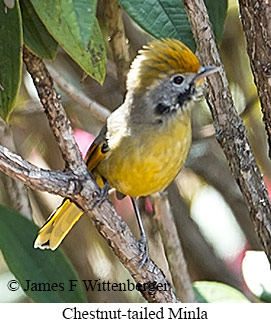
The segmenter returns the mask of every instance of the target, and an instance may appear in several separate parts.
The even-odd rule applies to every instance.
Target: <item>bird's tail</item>
[[[79,220],[83,213],[77,206],[68,199],[64,199],[63,203],[54,211],[40,230],[36,239],[34,243],[34,248],[47,249],[55,250],[59,245],[71,229],[75,223]]]

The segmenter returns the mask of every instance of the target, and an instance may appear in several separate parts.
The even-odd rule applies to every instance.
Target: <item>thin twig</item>
[[[172,277],[166,256],[162,239],[161,235],[159,230],[157,221],[155,221],[155,216],[153,208],[149,203],[150,203],[149,197],[141,197],[137,199],[137,203],[140,210],[140,214],[142,218],[144,229],[148,238],[148,243],[149,253],[151,257],[155,262],[164,272],[169,282],[173,285]]]
[[[201,61],[204,66],[212,65],[221,66],[220,71],[216,73],[208,78],[209,90],[207,94],[207,101],[212,113],[217,139],[228,161],[232,173],[238,184],[248,206],[253,224],[271,264],[271,207],[267,191],[247,138],[247,132],[242,120],[239,116],[235,108],[229,88],[225,72],[222,65],[204,1],[200,0],[191,1],[187,0],[182,0],[187,11]]]
[[[47,64],[47,68],[56,84],[58,85],[61,90],[67,94],[67,96],[71,98],[72,100],[80,105],[85,108],[99,120],[103,122],[105,122],[107,118],[110,114],[110,110],[105,107],[87,96],[84,92],[74,86],[69,82],[67,81],[63,75],[62,75],[51,66],[53,65]]]
[[[154,203],[155,214],[155,218],[158,224],[159,229],[162,239],[164,247],[170,270],[176,291],[178,295],[182,302],[189,303],[197,302],[196,301],[192,285],[188,271],[186,261],[184,256],[182,247],[177,231],[174,219],[171,210],[167,196],[166,192],[162,193],[153,194],[152,196]]]

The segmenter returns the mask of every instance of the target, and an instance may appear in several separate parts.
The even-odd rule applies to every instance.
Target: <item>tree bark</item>
[[[192,29],[201,61],[203,66],[213,65],[220,66],[220,71],[209,77],[208,82],[207,102],[210,108],[214,121],[214,126],[216,133],[216,137],[228,161],[232,173],[239,186],[242,193],[249,208],[250,216],[268,259],[271,265],[271,207],[267,191],[247,138],[247,131],[241,118],[236,111],[229,88],[224,69],[220,59],[217,47],[205,4],[203,0],[194,0],[196,1],[183,0],[184,5],[191,23]]]
[[[239,0],[240,11],[241,19],[246,38],[247,45],[247,49],[254,78],[255,84],[256,84],[261,105],[265,127],[268,139],[269,149],[269,156],[271,159],[271,63],[270,59],[271,55],[271,2],[267,0]]]

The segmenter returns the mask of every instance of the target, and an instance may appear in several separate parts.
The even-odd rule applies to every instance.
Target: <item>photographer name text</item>
[[[164,291],[168,290],[168,286],[169,285],[155,282],[140,283],[136,283],[128,278],[125,282],[112,282],[108,280],[94,279],[96,280],[69,280],[66,282],[59,282],[49,283],[37,282],[30,280],[26,280],[23,285],[23,289],[25,292],[29,291],[42,292],[61,291],[68,291],[73,292],[78,288],[79,284],[88,292],[92,292],[96,291],[100,292],[111,291],[122,292],[138,290],[139,291]]]

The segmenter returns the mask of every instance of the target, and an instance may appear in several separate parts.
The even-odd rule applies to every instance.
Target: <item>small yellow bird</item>
[[[127,77],[127,91],[124,103],[109,116],[105,125],[90,147],[85,160],[88,167],[101,187],[107,182],[111,186],[124,195],[128,195],[133,198],[140,196],[145,196],[165,189],[177,175],[183,164],[190,148],[191,140],[191,103],[203,97],[203,83],[205,77],[217,71],[217,66],[201,67],[197,58],[182,42],[172,39],[154,40],[141,50],[133,62]],[[63,203],[49,218],[40,230],[35,241],[34,247],[55,250],[84,212],[68,199],[64,199]],[[139,222],[141,233],[144,236],[143,225]],[[135,200],[132,199],[137,214]]]

